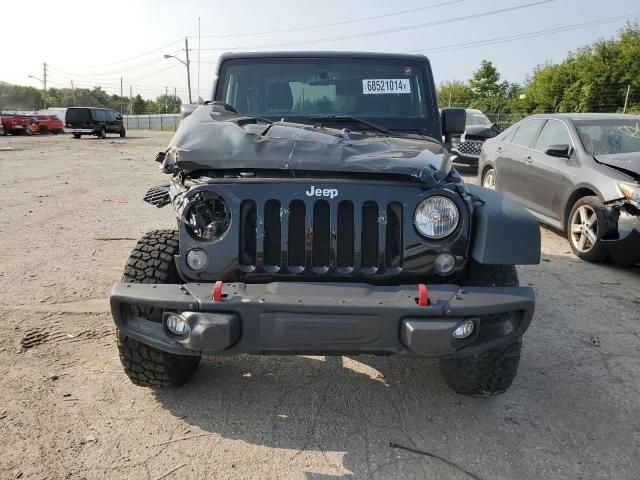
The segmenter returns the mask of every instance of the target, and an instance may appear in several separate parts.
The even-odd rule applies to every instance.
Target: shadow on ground
[[[640,293],[636,286],[638,269],[624,269],[608,264],[592,266],[569,255],[543,255],[545,268],[530,266],[519,269],[522,285],[531,285],[538,293],[537,313],[525,338],[519,374],[508,393],[490,398],[463,397],[449,390],[440,375],[437,361],[399,356],[309,357],[286,356],[217,358],[205,359],[193,380],[181,389],[156,392],[157,401],[174,415],[206,431],[238,442],[238,462],[276,462],[282,478],[304,471],[306,479],[365,478],[575,478],[585,475],[593,478],[626,468],[605,452],[612,448],[620,455],[630,454],[634,447],[634,430],[627,420],[640,412],[627,399],[640,391],[637,350],[640,346],[633,305],[640,302]],[[261,447],[262,457],[252,449],[243,450],[244,443]],[[608,421],[592,422],[593,411]],[[393,448],[389,445],[397,444],[423,453]]]

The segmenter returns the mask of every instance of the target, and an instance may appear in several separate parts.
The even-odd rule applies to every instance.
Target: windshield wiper
[[[310,117],[309,120],[321,124],[358,124],[366,126],[369,130],[373,130],[388,135],[390,130],[376,124],[360,118],[351,116],[326,116],[324,117]]]

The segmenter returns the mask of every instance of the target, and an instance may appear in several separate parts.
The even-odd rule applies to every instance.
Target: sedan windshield
[[[628,153],[640,152],[640,118],[628,119],[611,119],[580,121],[576,121],[575,124],[585,150],[592,156],[621,154]]]
[[[480,126],[491,127],[492,123],[485,114],[472,112],[467,111],[466,116],[466,127],[473,126]]]
[[[312,122],[314,118],[349,117],[357,119],[367,119],[372,123],[388,128],[399,128],[397,123],[409,123],[421,127],[428,115],[425,72],[420,65],[393,60],[377,59],[355,59],[307,58],[271,59],[233,59],[223,63],[215,99],[225,102],[235,108],[239,113],[275,119],[283,118]],[[359,122],[359,128],[363,128],[363,122]],[[322,124],[331,122],[322,120]]]

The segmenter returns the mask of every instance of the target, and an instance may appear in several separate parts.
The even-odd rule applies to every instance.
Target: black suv
[[[170,184],[150,189],[144,199],[159,207],[172,203],[177,220],[177,229],[153,231],[143,236],[129,257],[122,280],[111,291],[111,308],[118,332],[118,348],[125,371],[134,384],[155,387],[183,384],[192,376],[202,355],[273,354],[316,354],[321,355],[398,354],[439,358],[446,382],[459,393],[484,395],[502,392],[511,385],[517,371],[522,337],[532,318],[535,297],[531,288],[519,286],[515,265],[539,263],[540,233],[536,220],[523,208],[494,191],[463,183],[440,139],[465,131],[465,110],[448,108],[439,114],[430,64],[425,56],[388,54],[285,52],[223,55],[211,99],[183,120],[167,149],[156,156],[163,172],[170,176]]]
[[[95,135],[101,138],[106,138],[107,133],[119,134],[120,137],[125,137],[126,132],[123,123],[123,119],[121,114],[111,109],[86,107],[72,107],[67,109],[65,119],[65,133],[72,133],[74,138],[78,139],[83,135]]]

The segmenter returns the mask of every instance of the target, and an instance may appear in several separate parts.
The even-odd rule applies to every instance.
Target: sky
[[[77,87],[101,86],[110,93],[119,93],[122,77],[125,95],[130,91],[150,99],[174,89],[186,102],[187,78],[185,66],[173,58],[164,59],[164,54],[171,54],[185,61],[184,38],[189,37],[193,99],[198,95],[208,100],[217,57],[225,51],[297,50],[340,50],[423,53],[431,59],[436,83],[447,80],[467,80],[483,59],[492,61],[506,81],[521,83],[537,64],[561,61],[570,51],[600,38],[612,38],[627,20],[640,19],[640,3],[636,0],[539,0],[407,0],[400,2],[373,0],[324,0],[320,1],[284,0],[238,0],[234,1],[207,0],[112,0],[99,4],[70,0],[58,2],[31,0],[27,4],[4,0],[2,8],[2,45],[0,52],[0,81],[42,88],[42,83],[28,75],[43,78],[43,61],[48,64],[48,87],[69,87],[72,80]],[[200,50],[198,38],[198,17],[200,21]]]

